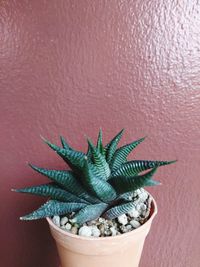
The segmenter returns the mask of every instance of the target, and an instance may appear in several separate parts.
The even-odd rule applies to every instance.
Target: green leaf
[[[63,159],[70,167],[70,168],[76,172],[79,172],[82,168],[83,167],[85,154],[83,152],[72,150],[74,149],[69,149],[61,148],[51,143],[47,140],[44,139],[45,143],[56,152],[59,156],[63,158]]]
[[[49,184],[45,184],[37,186],[27,187],[20,189],[13,190],[16,192],[25,193],[47,197],[51,197],[52,199],[67,202],[77,202],[90,204],[88,202],[70,193],[65,190],[61,189],[53,183],[47,183]]]
[[[64,138],[65,137],[60,136],[60,138],[62,145],[64,149],[72,149],[73,150],[69,145]]]
[[[98,170],[102,178],[102,179],[107,180],[107,179],[110,175],[110,170],[109,166],[104,157],[93,144],[91,141],[91,140],[88,139],[88,144],[91,150],[94,163],[94,164]]]
[[[110,183],[114,188],[118,194],[122,194],[128,192],[136,190],[142,187],[148,186],[152,186],[160,184],[160,183],[151,179],[157,169],[157,168],[158,167],[154,168],[150,171],[144,174],[144,175],[128,177],[118,176],[119,177],[114,177],[108,181],[110,182]]]
[[[120,194],[117,199],[118,200],[129,201],[133,199],[133,192],[132,191],[122,194]]]
[[[121,165],[121,167],[116,170],[112,173],[111,177],[122,176],[132,176],[136,175],[141,172],[149,169],[157,167],[171,164],[177,161],[154,161],[140,160],[136,160],[134,161],[130,161],[125,163]]]
[[[128,212],[135,207],[135,206],[134,202],[130,202],[122,204],[121,204],[117,206],[113,207],[105,212],[103,215],[103,217],[109,220],[114,219],[118,217],[123,214],[127,213]]]
[[[60,215],[71,212],[80,210],[82,208],[86,206],[86,204],[80,203],[67,203],[61,202],[54,200],[50,200],[40,207],[40,208],[33,212],[20,218],[22,220],[34,220],[38,219],[52,216],[56,215]]]
[[[35,166],[31,164],[29,164],[30,167],[39,173],[47,177],[60,185],[65,189],[75,195],[78,196],[91,203],[97,203],[100,201],[88,195],[81,184],[78,180],[76,176],[74,175],[72,171],[65,171],[53,170],[49,170],[44,168],[40,168]]]
[[[102,129],[100,129],[97,141],[97,148],[100,153],[104,156],[105,156],[105,151],[103,146],[102,137]]]
[[[111,141],[107,144],[105,148],[106,150],[106,158],[108,163],[110,163],[115,152],[118,144],[121,138],[124,131],[124,129],[122,129]]]
[[[135,141],[131,143],[121,147],[118,149],[116,151],[113,156],[112,160],[110,164],[111,169],[113,169],[113,170],[119,167],[120,167],[121,164],[126,162],[127,158],[127,157],[131,151],[139,145],[145,138],[141,138],[141,139]]]
[[[116,193],[112,186],[106,181],[101,178],[98,173],[97,170],[94,165],[93,165],[86,160],[85,159],[85,163],[83,171],[84,177],[86,179],[82,179],[83,185],[85,186],[86,190],[93,194],[96,197],[101,200],[105,202],[108,202],[116,198]]]
[[[80,210],[75,216],[72,221],[73,222],[78,224],[81,225],[86,222],[89,221],[96,219],[101,216],[101,214],[105,211],[108,206],[108,205],[104,203],[100,203],[100,204],[89,205]]]

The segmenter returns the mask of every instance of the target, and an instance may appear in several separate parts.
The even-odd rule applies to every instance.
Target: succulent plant
[[[61,139],[62,147],[57,146],[44,139],[45,143],[52,149],[67,163],[71,170],[51,170],[34,166],[35,165],[29,164],[32,169],[49,178],[51,182],[46,184],[20,189],[15,189],[16,192],[25,193],[48,197],[47,202],[38,209],[31,213],[20,218],[23,220],[33,220],[56,215],[61,215],[74,212],[73,222],[81,225],[86,222],[93,220],[101,216],[108,219],[113,219],[131,210],[135,205],[134,201],[129,199],[130,193],[140,188],[147,186],[154,186],[160,183],[152,179],[158,167],[173,163],[176,161],[158,161],[136,160],[128,161],[127,157],[132,150],[142,142],[146,138],[142,138],[118,148],[117,147],[123,133],[123,129],[105,146],[103,146],[102,139],[102,132],[100,128],[96,146],[88,138],[88,148],[87,153],[77,151],[70,146],[62,136]]]

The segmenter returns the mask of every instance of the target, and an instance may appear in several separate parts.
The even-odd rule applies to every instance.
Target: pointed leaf
[[[65,171],[53,170],[49,170],[44,168],[40,168],[35,166],[31,164],[29,164],[31,168],[43,175],[48,177],[48,178],[62,186],[65,189],[73,194],[74,194],[85,200],[90,202],[91,203],[98,203],[99,201],[91,196],[90,197],[86,191],[85,191],[83,187],[77,179],[77,178],[73,173],[72,171]]]
[[[105,156],[105,152],[102,141],[102,129],[100,129],[97,141],[97,148],[100,153],[104,156]]]
[[[110,163],[115,152],[118,144],[122,136],[124,129],[122,129],[111,141],[107,144],[105,148],[106,148],[106,158],[108,163]]]
[[[88,202],[76,196],[65,190],[61,189],[57,186],[56,187],[53,183],[50,183],[41,185],[37,186],[27,187],[21,189],[17,189],[15,190],[16,192],[33,194],[36,195],[47,197],[51,197],[52,199],[67,202],[74,202],[87,203],[88,205]]]
[[[104,203],[100,203],[100,204],[89,205],[80,210],[75,216],[72,221],[77,224],[81,225],[86,222],[96,219],[101,216],[101,215],[106,209],[108,205]]]
[[[60,215],[71,212],[80,210],[82,208],[86,206],[86,204],[80,203],[67,203],[61,202],[54,200],[50,200],[40,207],[40,208],[33,212],[20,218],[22,220],[34,220],[47,217],[56,215]]]
[[[91,140],[88,139],[88,144],[91,150],[94,163],[94,164],[98,170],[102,178],[102,179],[106,180],[110,175],[110,169],[108,163],[107,163],[105,158],[104,157],[93,144],[91,141]]]
[[[113,170],[120,167],[122,163],[125,163],[127,159],[127,157],[131,151],[143,141],[144,141],[145,138],[141,138],[141,139],[135,141],[131,143],[121,147],[118,149],[116,151],[113,156],[112,160],[110,164],[111,169],[113,169]]]
[[[51,143],[47,140],[44,140],[46,144],[56,152],[59,156],[63,158],[63,159],[74,171],[78,172],[82,169],[84,161],[83,159],[85,155],[85,154],[79,151],[76,151],[72,149],[67,149],[61,148]]]
[[[108,210],[103,214],[103,217],[109,220],[114,219],[118,217],[123,214],[127,213],[128,212],[135,207],[135,206],[134,202],[128,202],[128,203],[117,205],[119,206],[115,206]]]
[[[140,160],[136,160],[134,161],[130,161],[125,163],[121,165],[121,167],[116,170],[112,173],[111,177],[120,176],[132,176],[136,175],[141,172],[149,169],[153,168],[170,164],[171,164],[177,161],[154,161]]]
[[[93,165],[86,160],[85,159],[85,163],[83,171],[85,180],[82,180],[82,181],[87,191],[91,192],[94,196],[105,202],[108,202],[116,198],[116,196],[117,196],[115,191],[111,185],[100,177],[94,165]]]
[[[110,182],[110,183],[114,188],[118,194],[122,194],[127,192],[134,191],[142,187],[148,186],[152,186],[160,184],[160,183],[151,179],[157,169],[157,167],[148,172],[143,175],[139,176],[125,177],[122,176],[114,177],[108,181]]]
[[[64,149],[72,149],[73,150],[69,145],[64,138],[65,137],[60,136],[60,138],[62,145]]]

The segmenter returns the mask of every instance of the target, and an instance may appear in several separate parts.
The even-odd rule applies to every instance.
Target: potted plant
[[[142,138],[124,146],[117,148],[119,142],[123,133],[122,129],[105,147],[102,142],[102,131],[100,130],[98,135],[97,144],[95,145],[88,139],[88,149],[87,153],[74,150],[61,136],[62,147],[57,146],[44,139],[45,143],[52,149],[67,163],[71,170],[50,170],[41,168],[28,164],[37,172],[48,177],[51,181],[50,183],[21,189],[15,189],[16,192],[27,193],[48,197],[47,202],[37,210],[27,215],[19,218],[23,220],[33,220],[43,218],[47,218],[51,232],[56,242],[61,262],[62,267],[132,267],[138,267],[145,238],[150,229],[152,221],[158,211],[154,198],[142,187],[158,185],[160,183],[152,179],[158,167],[173,163],[176,161],[157,161],[137,160],[127,161],[127,155],[146,138]]]

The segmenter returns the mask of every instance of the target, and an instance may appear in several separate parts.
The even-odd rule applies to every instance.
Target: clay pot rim
[[[114,240],[121,239],[129,235],[132,235],[137,234],[141,232],[145,229],[147,225],[151,224],[158,211],[156,202],[155,200],[149,192],[148,193],[152,199],[151,205],[153,206],[151,208],[153,211],[149,219],[142,225],[138,228],[131,231],[130,232],[121,234],[122,235],[103,237],[88,237],[76,235],[66,231],[55,225],[50,217],[47,217],[46,219],[50,226],[60,233],[61,234],[65,236],[68,236],[75,239],[80,240],[96,241],[107,240]]]

